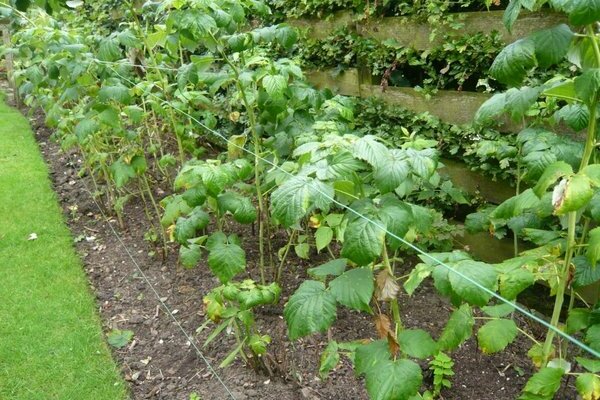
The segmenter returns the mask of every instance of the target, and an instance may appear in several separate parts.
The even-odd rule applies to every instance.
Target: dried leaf
[[[377,286],[376,293],[378,301],[389,301],[396,298],[398,294],[399,290],[399,286],[396,282],[393,276],[389,274],[388,270],[382,270],[377,276]]]

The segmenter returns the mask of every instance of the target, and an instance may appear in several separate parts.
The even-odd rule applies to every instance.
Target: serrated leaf
[[[438,344],[434,341],[429,333],[420,329],[406,329],[399,332],[398,337],[398,343],[399,341],[401,351],[411,357],[419,359],[425,359],[435,354],[438,350]]]
[[[161,225],[166,227],[172,224],[182,215],[190,213],[192,209],[185,201],[182,196],[175,196],[168,198],[163,215],[161,219]]]
[[[585,341],[593,350],[598,351],[600,352],[600,324],[595,324],[588,328],[585,337]]]
[[[533,189],[534,192],[540,199],[549,187],[559,179],[574,172],[571,166],[563,161],[558,161],[551,164],[544,170],[544,172]]]
[[[488,322],[480,328],[477,335],[479,346],[484,353],[489,354],[495,353],[504,350],[508,344],[512,343],[516,337],[518,332],[516,324],[512,320],[504,319],[496,319]]]
[[[342,258],[343,259],[338,259],[332,260],[320,266],[308,269],[307,271],[309,275],[313,277],[318,278],[329,276],[338,276],[342,274],[345,270],[347,264],[347,260]]]
[[[381,155],[381,158],[377,160],[378,165],[374,169],[373,178],[376,185],[382,194],[388,193],[394,191],[402,182],[406,180],[411,169],[407,155],[405,151],[398,149],[391,149]]]
[[[375,136],[370,135],[366,135],[355,142],[352,149],[353,153],[356,157],[369,163],[371,166],[376,167],[380,166],[385,167],[385,162],[390,156],[388,155],[389,151],[386,146],[379,142]]]
[[[288,334],[291,341],[316,332],[325,332],[331,325],[336,317],[336,302],[334,296],[328,291],[326,291],[325,286],[322,282],[312,281],[308,280],[303,283],[290,298],[284,309],[284,316],[288,326]]]
[[[596,21],[600,20],[600,0],[572,0],[566,8],[568,12],[570,23],[577,26],[595,23]]]
[[[501,82],[511,86],[516,86],[520,85],[529,70],[535,66],[535,45],[533,41],[529,39],[520,39],[505,47],[498,55],[494,61],[490,69],[490,74],[496,79]]]
[[[315,235],[315,243],[317,251],[321,251],[329,245],[333,238],[333,231],[330,227],[326,226],[321,226],[316,230]]]
[[[586,255],[588,260],[593,268],[595,268],[598,260],[600,259],[600,227],[592,229],[589,233],[588,246],[586,251]]]
[[[341,254],[359,265],[366,265],[377,259],[382,253],[385,237],[385,230],[377,226],[364,218],[357,218],[348,224],[344,236],[344,242]],[[381,226],[385,225],[380,221],[376,221]]]
[[[438,342],[441,351],[447,351],[456,349],[458,347],[472,335],[473,327],[475,322],[472,313],[471,307],[467,304],[463,304],[460,308],[456,309],[452,314],[441,335]]]
[[[530,378],[527,383],[520,398],[518,399],[532,399],[531,395],[537,396],[536,399],[543,400],[552,400],[555,394],[558,390],[560,388],[561,380],[564,374],[564,369],[544,367]]]
[[[326,378],[330,371],[334,369],[338,364],[340,360],[340,355],[338,349],[338,343],[335,341],[331,341],[324,350],[321,354],[320,361],[319,371],[319,375],[321,379],[326,379]]]
[[[366,387],[370,397],[373,400],[387,400],[391,399],[398,400],[408,400],[413,396],[417,394],[422,382],[422,378],[421,369],[418,364],[406,359],[400,359],[393,361],[389,360],[379,363],[373,370],[367,371],[366,378]]]
[[[286,25],[280,24],[277,28],[275,35],[275,37],[278,43],[287,50],[290,50],[297,40],[298,36],[297,32],[296,32],[295,28]]]
[[[202,250],[200,246],[196,244],[191,244],[187,246],[180,246],[179,251],[179,261],[183,267],[190,269],[196,267],[200,261],[202,257]]]
[[[597,97],[598,91],[600,88],[600,68],[593,68],[585,71],[574,79],[575,91],[577,95],[582,101],[588,105],[591,105]]]
[[[581,357],[576,357],[577,362],[584,368],[588,371],[595,374],[596,373],[600,372],[600,360],[595,359],[589,359]]]
[[[506,97],[506,102],[504,107],[504,111],[509,113],[513,121],[521,121],[528,111],[534,105],[543,89],[542,87],[526,87],[528,86],[520,88],[511,88],[505,93]]]
[[[502,318],[507,316],[515,311],[515,305],[508,303],[504,303],[493,306],[485,306],[480,309],[487,315],[494,318]]]
[[[462,274],[462,276],[452,271],[449,272],[449,280],[454,292],[466,301],[472,304],[480,306],[484,306],[488,303],[492,295],[478,286],[483,287],[491,291],[495,291],[497,285],[498,275],[493,266],[485,263],[470,260],[466,260],[454,264],[454,270]],[[468,277],[479,285],[477,285],[467,279]]]
[[[535,44],[535,55],[540,67],[546,68],[559,62],[565,57],[567,53],[574,35],[570,28],[565,24],[561,24],[549,29],[545,29],[537,32],[532,35],[531,38]]]
[[[596,400],[600,399],[600,378],[592,373],[583,373],[577,377],[575,384],[578,394],[581,396],[582,400]]]
[[[227,283],[236,275],[245,270],[246,266],[246,258],[244,250],[239,245],[232,243],[216,242],[209,249],[208,264],[211,270],[215,275],[223,284]]]
[[[479,108],[476,113],[474,118],[475,122],[480,123],[484,123],[493,120],[493,118],[499,116],[505,112],[506,102],[506,93],[497,93],[483,103]]]
[[[75,135],[76,135],[79,142],[82,143],[88,136],[92,135],[98,131],[100,127],[97,121],[88,118],[81,121],[75,126],[74,131]]]
[[[271,200],[273,214],[285,227],[289,227],[297,222],[309,212],[317,208],[326,211],[330,204],[335,193],[332,187],[322,182],[308,177],[301,176],[297,176],[286,181],[277,189],[273,192]]]
[[[126,163],[120,159],[112,164],[109,168],[116,187],[120,188],[127,184],[130,180],[136,177],[136,173],[134,169],[131,165]]]
[[[267,75],[262,79],[262,84],[265,90],[269,96],[274,97],[281,97],[287,87],[287,80],[284,76],[278,75]]]
[[[217,197],[217,205],[221,213],[230,212],[236,221],[245,224],[253,223],[257,217],[257,211],[249,198],[234,192],[227,192]]]
[[[584,330],[589,326],[590,320],[590,312],[588,309],[580,308],[573,308],[569,313],[566,323],[566,333],[572,334]]]
[[[378,340],[370,343],[361,345],[356,348],[354,363],[354,368],[357,375],[358,376],[362,375],[375,368],[380,363],[390,360],[391,355],[389,349],[388,342],[385,340]]]
[[[110,86],[104,86],[99,90],[98,95],[98,100],[105,103],[111,100],[121,104],[129,104],[132,99],[128,88],[122,85],[114,85]]]
[[[581,131],[588,126],[589,120],[589,113],[588,108],[580,104],[568,104],[557,111],[554,115],[555,120],[558,122],[563,121],[572,129],[577,132]]]
[[[336,298],[337,302],[349,308],[370,313],[372,312],[369,304],[373,295],[374,289],[374,282],[373,273],[370,268],[364,267],[362,268],[356,268],[345,272],[341,275],[333,280],[329,284],[329,288],[334,297]]]

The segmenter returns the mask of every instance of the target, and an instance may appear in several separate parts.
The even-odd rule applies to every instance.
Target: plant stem
[[[390,305],[393,319],[396,325],[395,330],[396,334],[403,329],[402,323],[399,310],[399,306],[397,298],[395,298],[390,300]],[[394,273],[389,257],[387,250],[387,247],[384,243],[383,247],[383,251],[382,255],[383,259],[383,263],[387,270],[389,274],[393,279]]]
[[[292,234],[291,232],[287,245],[286,243],[286,248],[282,258],[275,277],[275,282],[279,283],[280,281],[283,268],[286,259],[292,244],[294,237],[296,236],[297,230],[292,230]],[[262,276],[263,280],[264,282],[264,276],[263,278]]]
[[[568,223],[567,244],[564,262],[562,269],[559,273],[559,286],[556,293],[554,309],[551,320],[551,325],[558,328],[564,297],[569,280],[572,259],[576,248],[576,231],[577,211],[571,211],[568,215]],[[596,130],[597,123],[596,118],[596,112],[598,101],[598,95],[595,95],[592,103],[588,105],[590,116],[585,146],[579,170],[580,171],[588,165],[595,146]],[[554,330],[549,329],[546,338],[543,349],[544,365],[548,362],[555,334]],[[598,61],[600,61],[600,52],[598,48],[592,28],[588,26],[588,31],[592,36],[592,41],[595,45],[595,51]]]

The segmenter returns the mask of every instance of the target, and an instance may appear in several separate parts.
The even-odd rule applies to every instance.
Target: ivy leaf
[[[201,246],[195,244],[191,244],[187,246],[180,246],[179,251],[179,261],[183,267],[190,269],[196,267],[200,261],[202,257],[202,251]]]
[[[586,255],[588,260],[593,268],[595,269],[598,259],[600,259],[600,227],[592,229],[589,233],[588,248],[587,246]]]
[[[529,39],[520,39],[504,48],[498,55],[494,61],[490,69],[490,74],[496,79],[501,82],[511,86],[516,86],[520,85],[529,70],[535,66],[535,45],[533,41]]]
[[[577,26],[582,25],[591,24],[599,20],[600,20],[600,0],[572,0],[567,8],[570,23]]]
[[[438,344],[434,341],[429,333],[421,329],[405,329],[398,333],[398,342],[402,351],[409,356],[419,359],[425,359],[435,354],[438,350]]]
[[[595,400],[600,399],[600,378],[594,374],[590,373],[583,373],[577,377],[575,384],[578,393],[582,398],[582,400]]]
[[[473,327],[475,322],[472,313],[471,307],[467,304],[463,304],[460,308],[456,309],[452,314],[441,335],[438,341],[440,350],[443,351],[449,351],[457,348],[472,335]]]
[[[307,271],[309,275],[315,278],[320,278],[332,275],[333,276],[338,276],[342,274],[345,270],[347,264],[347,260],[342,258],[343,259],[338,259],[332,260],[320,266],[308,269]]]
[[[535,45],[535,55],[540,67],[546,68],[561,61],[566,56],[573,38],[574,34],[566,24],[562,24],[549,29],[545,29],[534,33],[531,37]]]
[[[540,198],[541,198],[548,188],[548,187],[554,183],[560,178],[573,173],[573,169],[570,165],[563,161],[558,161],[551,164],[547,167],[542,175],[539,179],[537,184],[533,189],[534,193]]]
[[[493,266],[488,264],[471,260],[465,260],[455,264],[454,269],[465,277],[460,276],[456,273],[452,271],[449,272],[449,280],[454,291],[457,294],[466,301],[477,306],[485,306],[493,296],[465,278],[468,278],[470,278],[481,286],[493,291],[496,289],[498,276]]]
[[[382,229],[364,218],[357,218],[348,224],[344,236],[344,241],[341,254],[359,265],[366,265],[377,259],[382,253],[386,231]],[[378,220],[374,221],[385,228],[385,224]]]
[[[336,317],[336,302],[334,296],[328,291],[326,291],[325,286],[322,282],[308,280],[303,283],[290,298],[284,309],[284,316],[288,326],[288,334],[291,340],[294,340],[312,333],[326,331],[331,325]]]
[[[388,360],[380,363],[372,370],[367,371],[366,378],[366,387],[370,397],[373,400],[387,400],[391,399],[398,400],[408,400],[418,393],[422,383],[422,376],[421,369],[418,364],[406,359],[399,359],[394,361]]]
[[[326,226],[320,226],[315,233],[315,243],[317,251],[321,251],[329,245],[333,238],[333,231],[330,227]]]
[[[484,353],[489,354],[495,353],[504,350],[508,344],[512,343],[516,337],[518,332],[516,324],[512,320],[504,319],[496,319],[488,322],[480,328],[477,335],[479,346]]]
[[[544,367],[530,378],[525,387],[522,394],[519,398],[519,400],[531,400],[535,399],[544,400],[552,400],[560,387],[561,381],[565,371],[561,368],[556,368]]]
[[[374,290],[373,271],[369,268],[364,267],[362,268],[356,268],[345,272],[341,275],[333,280],[329,284],[329,288],[331,292],[336,299],[338,303],[342,304],[349,308],[370,313],[371,313],[370,303]]]
[[[211,270],[223,284],[227,283],[237,274],[245,270],[246,266],[246,259],[244,250],[236,243],[218,241],[209,247],[210,252],[208,258],[208,264]]]
[[[310,211],[316,208],[326,211],[329,206],[334,195],[334,189],[330,186],[320,181],[304,176],[295,176],[285,182],[277,189],[273,192],[271,200],[272,200],[273,214],[285,227],[289,227],[297,222],[302,218]]]

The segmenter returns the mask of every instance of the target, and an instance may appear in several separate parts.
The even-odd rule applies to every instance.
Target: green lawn
[[[100,320],[96,312],[94,300],[80,261],[75,252],[72,238],[65,224],[55,195],[51,188],[46,165],[43,161],[27,120],[17,111],[5,105],[0,96],[0,399],[14,400],[57,399],[63,400],[104,399],[117,400],[127,398],[127,389],[104,341]],[[37,234],[38,240],[27,240],[31,233]]]

